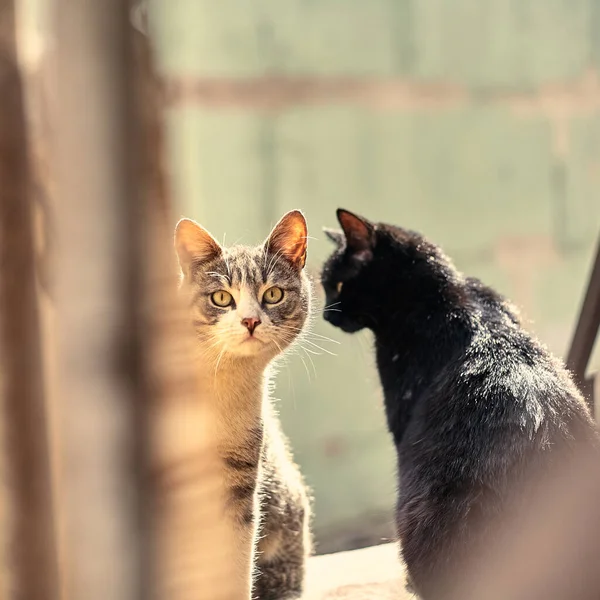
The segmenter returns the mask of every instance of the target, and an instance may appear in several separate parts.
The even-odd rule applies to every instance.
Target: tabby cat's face
[[[304,271],[307,232],[304,218],[299,211],[291,211],[282,218],[262,245],[257,247],[236,246],[229,248],[222,248],[209,233],[191,220],[183,219],[177,225],[175,243],[182,272],[182,289],[187,293],[191,307],[193,320],[203,357],[220,361],[232,358],[254,358],[267,361],[279,354],[298,336],[308,316],[310,295],[309,283]]]

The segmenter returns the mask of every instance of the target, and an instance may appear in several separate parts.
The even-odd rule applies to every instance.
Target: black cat
[[[489,287],[461,274],[439,248],[416,233],[386,224],[374,224],[341,208],[336,212],[343,231],[325,230],[338,247],[324,265],[322,279],[327,305],[336,310],[326,310],[323,318],[349,334],[368,327],[374,333],[377,364],[384,393],[387,422],[396,447],[401,481],[396,510],[397,531],[411,584],[424,599],[451,597],[448,588],[461,559],[474,549],[477,537],[494,517],[506,510],[518,483],[525,481],[533,467],[546,464],[559,448],[574,448],[580,440],[596,442],[596,430],[590,412],[566,370],[539,342],[521,328],[518,311]]]

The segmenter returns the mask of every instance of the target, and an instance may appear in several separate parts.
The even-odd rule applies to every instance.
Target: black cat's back
[[[513,313],[502,298],[477,285],[473,292],[475,306],[470,307],[472,335],[462,354],[457,348],[456,358],[442,369],[416,403],[402,441],[397,447],[402,486],[397,505],[397,525],[404,558],[424,591],[428,591],[428,582],[440,577],[450,558],[458,564],[474,552],[475,543],[485,545],[485,537],[500,515],[514,508],[528,481],[553,465],[553,456],[564,450],[574,449],[583,439],[595,440],[595,430],[591,418],[567,372],[536,340],[519,328]]]
[[[527,484],[581,444],[596,444],[597,432],[589,411],[566,369],[534,337],[523,329],[517,309],[491,288],[458,272],[440,249],[415,234],[339,211],[338,216],[344,232],[336,250],[323,269],[323,282],[328,304],[337,302],[338,313],[324,315],[333,324],[350,333],[366,326],[374,332],[377,364],[383,390],[387,422],[397,450],[400,484],[397,503],[396,522],[403,557],[413,583],[424,599],[439,598],[440,581],[450,581],[466,557],[485,545],[486,533],[524,500]]]
[[[488,310],[490,316],[495,315],[504,314],[516,325],[522,325],[521,315],[516,306],[511,303],[500,294],[491,288],[483,284],[479,279],[472,277],[465,277],[465,287],[471,299],[479,305],[482,310]]]

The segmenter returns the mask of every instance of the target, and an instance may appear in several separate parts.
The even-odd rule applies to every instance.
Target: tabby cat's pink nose
[[[261,321],[257,318],[246,318],[242,319],[242,324],[247,328],[251,335],[253,332],[257,326],[261,324]]]

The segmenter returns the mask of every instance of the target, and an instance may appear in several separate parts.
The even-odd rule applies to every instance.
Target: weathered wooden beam
[[[404,77],[379,78],[354,76],[269,74],[250,77],[171,75],[166,83],[168,104],[172,107],[193,106],[209,108],[233,107],[237,110],[290,110],[301,106],[346,105],[359,105],[375,111],[404,111],[421,113],[453,111],[474,104],[482,104],[505,110],[517,110],[521,119],[538,118],[543,115],[551,119],[555,118],[556,102],[560,102],[561,114],[571,116],[595,114],[600,107],[600,81],[597,72],[587,71],[578,78],[557,84],[553,82],[524,90],[510,90],[491,88],[474,90],[450,78],[444,80],[426,81]],[[144,22],[141,14],[138,21]]]
[[[132,172],[130,165],[131,74],[128,47],[129,25],[127,3],[120,0],[55,0],[53,32],[57,90],[54,163],[57,181],[55,219],[58,236],[54,295],[56,299],[59,360],[57,410],[60,433],[60,474],[59,503],[65,573],[64,586],[67,600],[141,600],[142,550],[140,430],[136,373],[138,342],[130,280],[133,260],[130,254],[130,238],[137,236],[130,215]]]
[[[599,391],[598,387],[600,384],[600,378],[597,373],[592,373],[587,376],[580,388],[583,394],[586,399],[591,410],[596,419],[598,418],[598,414],[597,401],[599,397]]]
[[[0,0],[0,96],[3,100],[0,121],[0,348],[3,445],[2,454],[8,464],[8,480],[1,491],[11,490],[12,507],[3,506],[2,538],[9,543],[11,554],[2,553],[0,575],[2,582],[1,596],[29,600],[53,600],[58,598],[58,569],[53,514],[52,482],[47,411],[44,381],[39,309],[36,285],[36,260],[34,246],[32,184],[23,82],[17,59],[15,24],[15,4],[13,0]],[[6,585],[6,576],[11,578],[9,592]]]
[[[588,365],[600,327],[600,237],[597,250],[591,273],[578,318],[566,360],[567,366],[572,372],[586,394],[586,387],[585,382]]]

